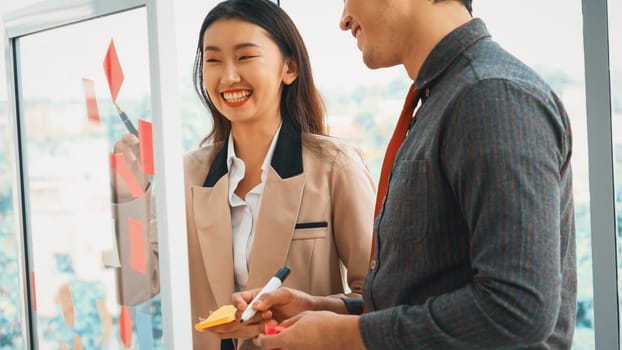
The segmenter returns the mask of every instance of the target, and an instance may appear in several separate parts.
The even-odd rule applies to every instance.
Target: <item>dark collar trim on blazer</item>
[[[279,135],[274,151],[271,163],[271,165],[283,180],[303,173],[302,148],[302,143],[300,131],[290,131],[285,123],[282,124]]]
[[[227,160],[227,152],[228,136],[224,141],[222,145],[221,149],[216,155],[212,163],[208,174],[204,182],[203,187],[213,187],[220,178],[225,175],[228,171],[226,162]]]
[[[284,123],[280,130],[279,135],[272,158],[271,165],[283,180],[303,173],[302,150],[302,142],[300,133],[293,132],[287,128]],[[205,187],[213,187],[220,178],[228,172],[226,161],[227,161],[227,151],[228,137],[224,141],[221,149],[217,154],[211,166],[203,185]]]

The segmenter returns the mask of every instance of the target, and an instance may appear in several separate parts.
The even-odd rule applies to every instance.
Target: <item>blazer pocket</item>
[[[296,229],[292,238],[292,240],[297,240],[314,239],[325,238],[328,234],[328,229],[327,224],[322,227],[315,227]],[[298,225],[295,226],[298,228]]]
[[[296,230],[301,229],[321,228],[325,228],[328,227],[328,223],[326,221],[322,221],[320,222],[312,222],[296,223],[295,228]]]

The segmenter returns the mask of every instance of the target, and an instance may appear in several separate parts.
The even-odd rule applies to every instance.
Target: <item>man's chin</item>
[[[390,64],[374,58],[369,56],[363,55],[363,61],[366,66],[370,69],[374,70],[375,69],[386,68],[391,67],[396,65],[398,64]]]
[[[381,65],[378,64],[378,60],[377,60],[370,56],[363,53],[363,61],[366,66],[370,69],[376,69],[381,68]]]

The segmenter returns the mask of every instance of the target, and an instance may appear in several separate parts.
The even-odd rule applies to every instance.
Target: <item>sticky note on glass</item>
[[[33,270],[31,273],[31,280],[32,292],[33,308],[34,312],[37,312],[36,286],[35,281],[35,273]]]
[[[116,102],[117,96],[123,82],[124,78],[123,72],[116,50],[113,39],[111,39],[103,64],[104,71],[108,82],[112,100]]]
[[[211,327],[228,323],[235,321],[236,319],[235,315],[237,310],[233,305],[224,305],[215,311],[210,314],[208,318],[195,325],[195,329],[199,330],[206,329]]]
[[[154,167],[153,146],[152,127],[152,123],[148,121],[140,119],[139,122],[139,145],[143,171],[147,174],[154,175]]]
[[[139,221],[129,218],[128,219],[128,225],[130,249],[130,262],[129,267],[135,271],[146,275],[146,250],[144,230],[143,224]]]
[[[88,120],[94,123],[98,124],[100,123],[100,119],[99,115],[97,102],[95,94],[94,85],[94,81],[86,78],[82,78],[83,89],[84,91],[86,102]]]
[[[123,305],[121,311],[119,318],[119,334],[122,341],[126,349],[131,348],[132,342],[132,321],[130,312],[127,306]]]
[[[133,197],[143,197],[145,193],[140,184],[132,172],[129,166],[126,162],[124,157],[122,153],[115,153],[110,155],[111,166],[119,175],[124,182]]]

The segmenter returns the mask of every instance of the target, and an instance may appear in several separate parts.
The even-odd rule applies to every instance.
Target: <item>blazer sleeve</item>
[[[369,264],[373,226],[373,215],[375,196],[375,185],[360,155],[354,148],[344,147],[337,152],[331,175],[331,191],[332,211],[331,216],[333,233],[338,253],[347,270],[347,283],[355,298],[361,295],[364,278],[367,273]]]
[[[160,289],[159,274],[158,242],[157,237],[157,218],[155,210],[155,200],[152,186],[145,194],[145,196],[121,203],[113,203],[112,208],[115,221],[115,231],[120,266],[117,270],[117,284],[119,303],[125,305],[136,305],[146,302],[159,293]],[[139,260],[137,267],[132,265],[132,250],[142,249],[144,253],[144,267]],[[137,229],[142,228],[142,232],[129,232],[130,220]],[[143,234],[138,239],[130,237],[132,234],[137,235]],[[142,246],[134,246],[138,242],[142,243]]]

